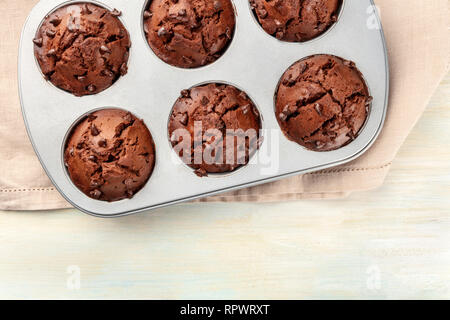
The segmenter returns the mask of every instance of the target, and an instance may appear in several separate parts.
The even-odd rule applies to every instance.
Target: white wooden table
[[[152,214],[143,214],[115,220],[103,220],[90,217],[73,210],[35,213],[0,213],[0,298],[100,298],[205,299],[334,298],[450,298],[450,139],[450,76],[446,77],[420,122],[402,149],[384,186],[377,191],[355,194],[348,199],[328,201],[304,201],[276,204],[188,204],[159,210]]]

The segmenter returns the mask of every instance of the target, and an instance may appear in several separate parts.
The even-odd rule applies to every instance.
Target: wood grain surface
[[[378,190],[351,195],[348,199],[325,201],[305,201],[271,204],[186,204],[120,219],[110,220],[95,219],[73,210],[34,213],[14,212],[0,212],[0,298],[83,299],[103,298],[144,299],[196,299],[244,299],[359,298],[450,299],[450,74],[439,88],[424,115],[401,150],[384,186]]]

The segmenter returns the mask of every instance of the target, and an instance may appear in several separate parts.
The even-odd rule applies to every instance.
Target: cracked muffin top
[[[155,147],[151,134],[143,121],[138,119],[130,113],[119,109],[104,109],[91,114],[74,127],[66,144],[64,158],[70,176],[75,185],[84,193],[91,198],[111,202],[133,197],[146,183],[152,174],[155,163]]]
[[[259,149],[260,139],[261,119],[258,111],[251,99],[242,91],[230,85],[212,83],[181,91],[180,97],[175,104],[169,122],[169,131],[171,143],[177,153],[187,165],[193,168],[198,176],[206,176],[210,173],[220,173],[231,172],[248,163],[251,156]]]
[[[230,43],[235,30],[235,14],[231,0],[152,0],[144,14],[144,30],[147,36],[147,40],[155,54],[162,60],[171,65],[182,68],[196,68],[210,64],[220,58]]]
[[[118,18],[121,14],[118,10],[110,11],[90,3],[78,3],[61,7],[50,14],[45,18],[34,39],[35,55],[42,71],[46,78],[56,86],[77,96],[96,94],[108,88],[121,76],[127,74],[127,65],[131,43],[128,32]]]
[[[340,8],[342,4],[342,0],[250,0],[250,4],[254,11],[260,24],[267,33],[282,41],[295,42],[302,42],[310,40],[319,36],[329,29],[337,20]]]
[[[290,139],[311,150],[318,151],[331,151],[344,146],[356,138],[366,121],[372,99],[369,94],[365,81],[353,62],[329,55],[317,55],[299,61],[290,67],[281,78],[276,98],[276,116],[284,134]]]

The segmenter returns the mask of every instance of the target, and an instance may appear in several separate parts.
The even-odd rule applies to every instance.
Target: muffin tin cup
[[[345,0],[338,23],[318,39],[303,43],[287,43],[268,36],[257,23],[247,0],[234,0],[237,17],[234,38],[224,55],[212,64],[198,69],[180,69],[164,63],[149,48],[143,32],[143,11],[147,0],[118,0],[86,1],[111,9],[116,8],[124,13],[120,18],[129,32],[132,44],[128,66],[129,71],[107,90],[92,96],[76,97],[55,87],[43,78],[34,56],[33,38],[44,17],[58,6],[79,1],[46,0],[38,3],[30,14],[23,30],[19,53],[19,89],[23,115],[28,133],[34,148],[46,172],[58,190],[72,205],[89,214],[102,217],[122,216],[277,180],[291,176],[329,168],[346,163],[362,155],[371,146],[382,129],[387,109],[389,85],[389,72],[385,41],[378,17],[372,0]],[[274,97],[281,76],[294,62],[315,54],[332,54],[355,62],[365,79],[373,99],[368,120],[357,139],[341,149],[328,152],[318,152],[310,151],[287,139],[280,130],[274,111]],[[252,99],[263,117],[264,143],[248,165],[232,173],[218,177],[199,178],[176,156],[168,142],[167,122],[173,106],[181,91],[198,84],[215,81],[228,83],[244,90]],[[156,165],[152,176],[144,188],[131,199],[110,203],[94,200],[83,194],[71,181],[64,166],[63,149],[68,131],[81,116],[106,106],[124,109],[143,119],[153,136],[156,148]]]

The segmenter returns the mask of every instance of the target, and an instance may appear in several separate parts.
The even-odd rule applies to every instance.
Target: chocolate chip
[[[315,141],[315,145],[317,149],[322,149],[325,145],[326,144],[320,141]]]
[[[60,18],[56,17],[55,17],[53,18],[49,21],[49,22],[56,27],[57,26],[61,23],[62,20]]]
[[[295,33],[295,37],[299,43],[300,42],[301,42],[303,38],[301,34],[299,33]]]
[[[95,199],[100,199],[101,195],[102,197],[102,192],[100,190],[96,189],[96,190],[90,192],[91,197]]]
[[[284,113],[280,113],[279,115],[279,119],[284,122],[287,120],[288,116]]]
[[[170,41],[171,36],[172,38],[173,33],[172,31],[167,29],[163,26],[164,27],[159,28],[157,34],[160,39],[164,42],[166,42]]]
[[[92,12],[88,6],[88,4],[84,4],[83,6],[82,13],[85,14],[91,14]]]
[[[107,142],[106,139],[102,139],[98,141],[98,143],[99,147],[105,148],[107,146]]]
[[[299,107],[295,104],[289,104],[284,108],[286,109],[282,111],[289,116],[292,115],[297,112],[298,108]]]
[[[257,12],[259,12],[259,16],[261,19],[265,19],[268,15],[267,9],[266,11],[264,8],[261,9]]]
[[[90,185],[91,188],[96,188],[100,186],[101,184],[101,182],[97,180],[91,180]]]
[[[354,131],[350,131],[347,133],[347,137],[349,137],[352,141],[356,139],[356,135],[352,132]]]
[[[186,90],[182,90],[181,92],[181,96],[185,98],[189,98],[190,96],[190,91],[185,89]]]
[[[56,50],[54,49],[50,49],[47,53],[46,55],[49,57],[57,55],[56,54]]]
[[[282,40],[284,37],[284,33],[283,31],[280,31],[276,32],[275,36],[278,40]]]
[[[88,159],[93,162],[97,162],[97,157],[94,155],[90,155]]]
[[[98,129],[95,124],[92,124],[91,127],[91,132],[92,136],[98,136],[100,133]]]
[[[128,67],[126,63],[123,63],[120,68],[120,73],[122,76],[127,74],[128,70]]]
[[[228,39],[231,39],[232,38],[231,33],[230,27],[229,29],[227,26],[225,34]]]
[[[299,70],[300,74],[302,74],[306,71],[308,67],[307,64],[302,62],[302,63],[299,64]]]
[[[122,15],[122,12],[116,9],[115,9],[111,12],[111,16],[112,15],[116,17],[118,17]]]
[[[107,69],[101,71],[101,75],[108,77],[113,77],[114,75],[115,74],[111,71]]]
[[[146,10],[145,12],[144,10],[144,19],[148,19],[152,17],[153,15],[151,12]]]
[[[124,140],[122,139],[117,139],[114,143],[114,148],[116,149],[118,148],[123,144]]]
[[[191,30],[198,28],[202,25],[201,24],[199,21],[194,21],[189,25],[191,26],[189,26]]]
[[[111,53],[111,51],[106,45],[102,45],[100,48],[100,51],[102,54],[107,53]]]
[[[210,101],[209,100],[206,96],[203,96],[201,101],[202,105],[206,106]]]
[[[121,123],[120,124],[116,126],[115,131],[115,137],[120,137],[125,129],[126,129],[127,125],[127,124],[123,122]]]
[[[77,80],[81,82],[82,82],[87,78],[84,76],[77,76]]]
[[[354,62],[353,61],[345,60],[344,59],[343,63],[345,66],[353,68],[356,66]]]
[[[36,38],[32,40],[34,41],[33,42],[36,46],[41,47],[42,47],[43,43],[43,39],[41,38]]]
[[[242,99],[247,100],[248,98],[247,94],[245,92],[241,91],[239,94],[239,97]]]
[[[194,62],[194,60],[189,57],[185,56],[182,56],[182,58],[187,64],[191,64],[191,66]]]
[[[96,91],[96,86],[92,84],[88,86],[87,89],[88,91],[92,93]]]
[[[200,169],[195,170],[195,174],[199,177],[201,178],[203,177],[207,177],[208,175],[206,170],[202,168],[198,168]]]
[[[317,102],[314,106],[314,107],[316,111],[319,115],[320,116],[322,116],[322,106],[318,103]]]
[[[160,37],[162,37],[168,34],[169,33],[165,27],[162,27],[158,30],[157,35]]]
[[[79,150],[83,149],[84,145],[85,144],[81,142],[77,144],[76,148]]]
[[[292,75],[290,73],[288,77],[289,78],[284,79],[282,82],[283,85],[286,86],[291,86],[295,84],[296,82],[296,80],[294,79],[292,79]]]

